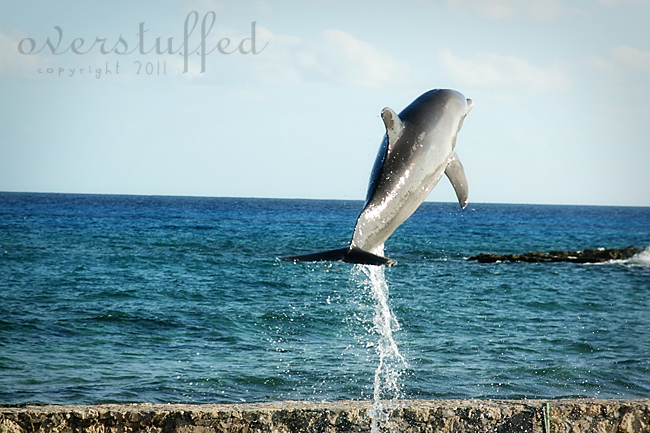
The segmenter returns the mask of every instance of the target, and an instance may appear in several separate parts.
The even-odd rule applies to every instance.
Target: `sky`
[[[385,106],[399,112],[419,95],[433,88],[454,88],[475,102],[456,141],[456,150],[468,176],[470,203],[512,203],[650,206],[650,0],[441,0],[365,1],[313,0],[291,1],[258,0],[110,1],[29,0],[0,3],[0,191],[334,199],[365,200],[370,171],[385,130],[380,114]],[[427,200],[451,202],[456,200],[451,184],[443,177]]]

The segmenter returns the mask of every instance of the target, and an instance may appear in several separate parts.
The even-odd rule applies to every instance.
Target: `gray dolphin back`
[[[374,254],[375,251],[381,251],[384,243],[390,236],[422,203],[444,173],[450,180],[463,209],[468,203],[468,186],[463,167],[455,151],[456,139],[465,117],[474,104],[457,91],[446,89],[436,89],[424,93],[398,114],[389,108],[383,108],[381,115],[386,131],[372,169],[365,205],[357,220],[349,247],[310,254],[280,258],[287,261],[337,261],[373,265],[395,265],[394,260]]]

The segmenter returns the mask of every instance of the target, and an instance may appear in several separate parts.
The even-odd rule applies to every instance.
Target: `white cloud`
[[[17,48],[18,42],[0,31],[0,73],[6,73],[10,72],[20,75],[35,74],[39,64],[36,56],[23,54],[19,53]]]
[[[604,73],[606,79],[612,84],[616,86],[647,86],[650,73],[650,52],[643,51],[632,47],[624,46],[619,46],[610,49],[608,53],[604,56],[591,56],[586,59],[589,66]]]
[[[621,4],[650,4],[650,0],[595,0],[599,3],[606,6],[617,6]]]
[[[401,83],[407,81],[409,66],[407,62],[398,59],[389,52],[378,48],[347,33],[339,30],[323,30],[319,43],[307,43],[296,37],[279,35],[274,35],[264,27],[259,27],[258,37],[260,41],[269,42],[265,52],[257,57],[257,71],[261,80],[268,83],[281,84],[300,82],[328,82],[363,87],[377,87],[393,83]]]
[[[455,80],[464,85],[490,88],[500,91],[516,90],[532,94],[546,93],[560,91],[570,88],[570,80],[565,66],[557,62],[545,67],[538,67],[516,56],[502,56],[495,54],[475,54],[466,60],[456,57],[449,49],[443,48],[440,52],[440,60],[447,73]]]
[[[558,0],[492,0],[488,1],[484,0],[445,0],[445,2],[450,9],[459,12],[467,12],[491,19],[503,19],[519,17],[525,17],[538,20],[552,20],[568,13],[570,11]]]
[[[312,52],[309,52],[303,42],[298,38],[290,36],[276,35],[271,32],[263,26],[259,26],[257,30],[257,35],[259,40],[267,44],[264,52],[257,56],[255,63],[252,66],[257,78],[264,83],[275,85],[283,85],[303,81],[301,71],[305,69],[312,69],[318,66]]]
[[[223,2],[219,0],[187,0],[179,4],[178,9],[185,16],[189,13],[193,11],[198,11],[201,13],[208,11],[221,12],[224,8]]]
[[[379,49],[366,42],[359,40],[341,30],[327,30],[322,33],[325,41],[325,65],[333,76],[346,83],[364,87],[376,87],[394,82],[402,82],[405,78],[405,74],[408,70],[408,64],[395,58],[390,52]]]
[[[184,15],[192,11],[197,11],[200,13],[207,11],[213,11],[219,13],[248,12],[253,11],[263,13],[271,13],[274,9],[267,0],[257,0],[241,2],[235,2],[224,0],[185,0],[179,4],[178,9]]]

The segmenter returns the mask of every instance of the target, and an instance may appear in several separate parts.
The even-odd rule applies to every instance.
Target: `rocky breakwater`
[[[594,263],[605,262],[611,260],[626,260],[641,252],[641,249],[632,246],[626,248],[616,249],[587,249],[580,251],[552,251],[547,253],[537,252],[531,252],[519,255],[506,254],[508,255],[490,254],[481,253],[475,256],[471,256],[468,260],[483,263],[508,262],[563,262],[586,263]]]
[[[150,404],[73,406],[27,405],[16,407],[0,407],[0,433],[54,432],[59,433],[90,432],[94,433],[165,432],[192,433],[315,432],[323,433],[348,432],[370,432],[372,402],[345,401],[325,403],[285,401],[259,404],[211,405],[154,405]],[[411,400],[396,402],[390,418],[381,426],[381,431],[443,433],[481,432],[554,433],[608,432],[617,433],[650,432],[650,399],[636,400],[538,400],[497,401],[487,400]]]

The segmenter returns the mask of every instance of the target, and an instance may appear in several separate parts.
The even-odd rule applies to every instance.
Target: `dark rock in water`
[[[630,258],[642,250],[633,246],[620,249],[602,249],[596,250],[590,249],[586,249],[582,251],[552,251],[548,253],[536,252],[531,252],[519,255],[507,254],[509,255],[487,254],[482,253],[467,259],[483,263],[506,262],[563,262],[586,263],[597,263],[612,260],[625,260]]]

